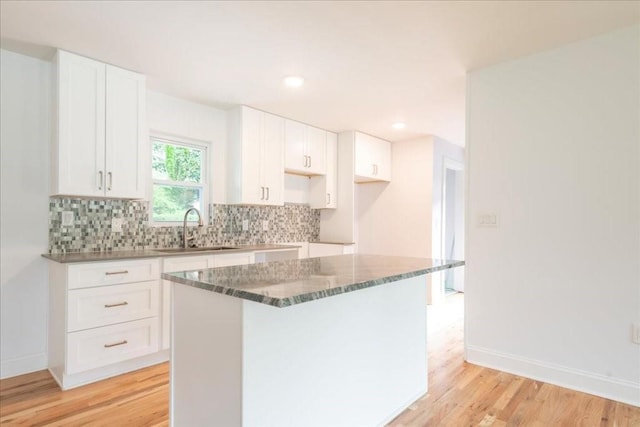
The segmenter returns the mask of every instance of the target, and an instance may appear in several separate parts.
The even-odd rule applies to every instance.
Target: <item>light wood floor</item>
[[[449,296],[445,305],[429,309],[429,392],[389,424],[394,427],[407,426],[594,426],[640,427],[640,409],[608,400],[466,363],[462,359],[462,295]],[[168,426],[168,364],[163,364],[64,392],[60,390],[46,370],[0,381],[0,424],[8,426]]]

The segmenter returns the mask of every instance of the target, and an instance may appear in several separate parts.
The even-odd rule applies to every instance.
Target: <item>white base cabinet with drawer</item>
[[[49,370],[64,391],[68,389],[168,360],[169,353],[160,351],[160,285],[160,258],[121,261],[63,264],[52,262],[50,266],[49,361]]]

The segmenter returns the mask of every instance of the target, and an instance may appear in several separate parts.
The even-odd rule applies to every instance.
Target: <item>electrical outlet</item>
[[[72,211],[63,211],[61,215],[61,225],[64,226],[73,226],[74,220],[74,215]]]
[[[640,324],[632,324],[632,329],[631,327],[632,333],[632,339],[631,337],[632,342],[636,344],[640,344]]]
[[[248,231],[249,227],[249,220],[246,219],[242,221],[242,230],[244,231]]]
[[[267,220],[263,220],[262,225],[262,230],[264,231],[268,231],[269,229],[269,221]]]
[[[112,232],[114,232],[118,233],[122,232],[123,219],[121,218],[112,218],[111,229],[112,227]]]

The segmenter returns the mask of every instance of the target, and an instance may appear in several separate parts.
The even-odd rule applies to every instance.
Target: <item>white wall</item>
[[[420,139],[391,143],[392,173],[391,183],[356,184],[358,242],[358,252],[363,253],[421,257],[431,257],[431,240],[433,160],[434,137],[424,137]]]
[[[209,201],[215,203],[226,203],[226,145],[227,141],[226,126],[226,112],[221,110],[151,91],[147,91],[147,122],[151,133],[155,132],[210,143],[211,147],[209,154],[211,170],[212,192]],[[148,193],[148,198],[152,195]]]
[[[622,401],[640,405],[640,346],[630,341],[631,322],[640,322],[640,29],[636,26],[475,72],[468,75],[468,215],[466,269],[466,328],[467,356],[469,361]],[[500,225],[496,228],[479,228],[476,223],[479,213],[497,212]]]
[[[0,294],[1,304],[0,325],[0,377],[4,378],[46,368],[47,356],[48,278],[47,261],[39,255],[47,251],[48,239],[49,148],[50,80],[50,63],[6,51],[1,49],[0,65],[1,135],[0,140],[1,182],[0,205]]]

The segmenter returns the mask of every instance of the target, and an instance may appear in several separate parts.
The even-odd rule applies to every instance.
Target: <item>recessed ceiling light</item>
[[[284,84],[290,87],[298,87],[302,86],[304,82],[304,78],[303,78],[299,76],[289,76],[284,78]]]
[[[404,122],[395,122],[397,123],[393,123],[392,126],[395,129],[399,129],[397,130],[403,129],[407,126],[406,125]]]

